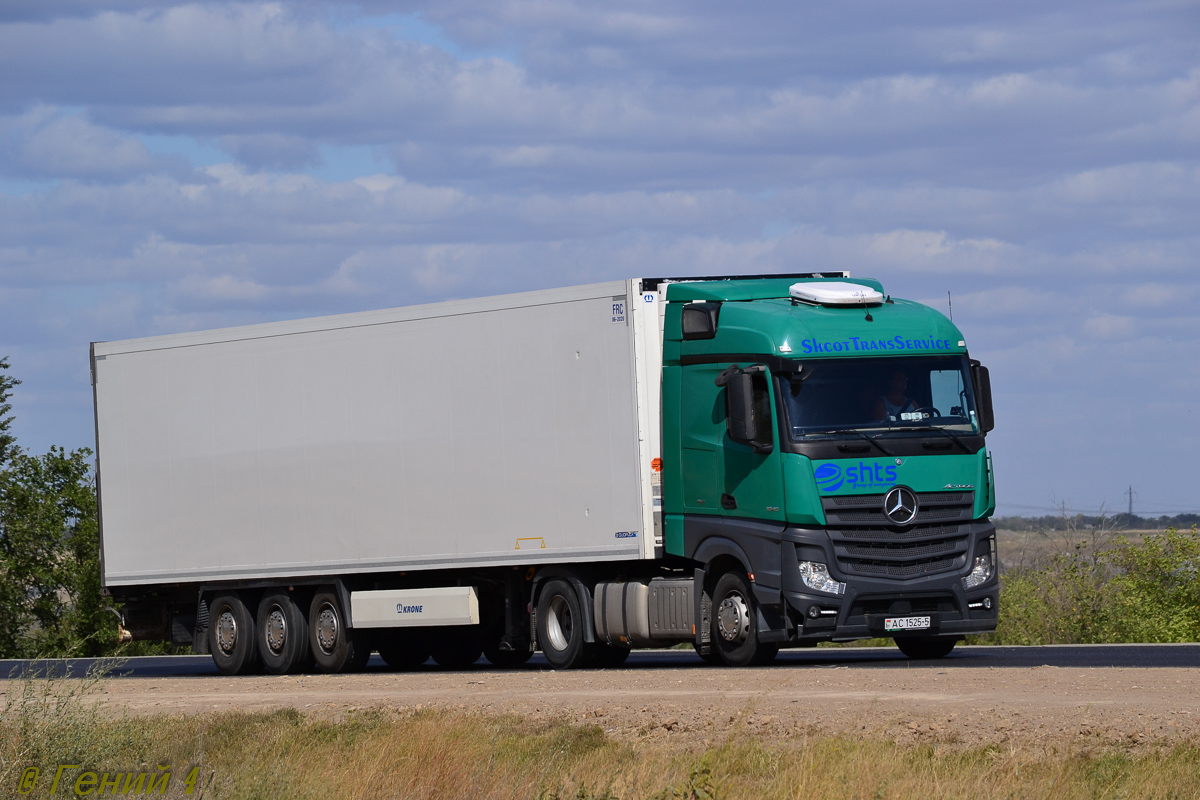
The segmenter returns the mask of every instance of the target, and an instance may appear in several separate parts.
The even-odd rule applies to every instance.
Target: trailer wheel
[[[248,608],[237,593],[224,593],[216,596],[210,608],[209,642],[211,655],[219,672],[226,675],[241,675],[253,672],[260,666],[256,644],[255,621]]]
[[[411,670],[423,665],[430,657],[430,640],[427,632],[420,629],[399,629],[383,633],[378,644],[378,651],[385,662],[394,669],[403,670]]]
[[[903,654],[912,659],[924,660],[941,658],[946,656],[954,649],[958,640],[953,637],[902,637],[893,640]]]
[[[777,648],[772,652],[770,646],[757,641],[757,618],[756,603],[747,579],[739,572],[727,572],[718,579],[713,594],[712,632],[711,637],[713,649],[723,664],[730,666],[748,666],[771,660],[777,652]]]
[[[256,616],[258,640],[256,646],[265,671],[270,674],[280,675],[302,671],[312,657],[308,641],[308,624],[303,612],[286,591],[276,591],[266,595],[259,604]]]
[[[556,579],[548,582],[542,590],[538,604],[538,642],[545,657],[553,668],[566,670],[588,666],[589,656],[584,639],[584,629],[585,621],[576,592],[568,582]]]
[[[333,673],[353,671],[364,667],[370,655],[370,648],[365,636],[345,626],[345,618],[336,595],[329,591],[321,591],[315,595],[310,607],[309,622],[309,644],[317,666],[322,672]]]

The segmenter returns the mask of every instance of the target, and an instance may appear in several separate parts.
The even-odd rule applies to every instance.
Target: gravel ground
[[[964,748],[984,745],[1089,748],[1161,746],[1200,735],[1200,668],[1073,668],[943,669],[935,663],[904,669],[780,666],[734,670],[711,667],[560,672],[542,670],[388,673],[288,676],[151,678],[105,681],[94,696],[113,710],[133,714],[176,713],[199,714],[233,710],[262,710],[292,707],[317,716],[335,718],[369,708],[405,710],[439,708],[495,713],[511,712],[537,719],[563,719],[600,725],[613,736],[626,740],[664,740],[683,745],[718,742],[740,729],[773,740],[817,733],[889,738],[903,744],[934,743]],[[16,688],[0,680],[0,693]]]

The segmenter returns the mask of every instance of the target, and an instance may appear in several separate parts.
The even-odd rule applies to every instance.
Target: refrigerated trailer
[[[483,655],[496,666],[518,666],[539,649],[555,668],[619,665],[633,647],[667,647],[690,641],[704,659],[731,665],[767,663],[780,648],[891,635],[910,657],[944,656],[963,635],[994,630],[998,613],[991,464],[983,437],[992,427],[989,377],[950,320],[931,308],[887,296],[879,283],[839,272],[732,278],[650,278],[92,345],[103,583],[133,637],[189,644],[225,673],[356,670],[375,650],[393,667],[469,665]]]

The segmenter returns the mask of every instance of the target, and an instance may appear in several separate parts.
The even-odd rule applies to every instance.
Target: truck
[[[430,660],[453,670],[485,658],[498,668],[522,665],[538,650],[553,669],[619,667],[633,649],[691,644],[703,660],[732,667],[769,664],[781,649],[885,637],[911,658],[942,658],[965,636],[994,631],[999,613],[992,462],[984,437],[994,427],[989,371],[969,355],[964,336],[948,317],[927,305],[891,297],[880,282],[837,273],[638,279],[91,345],[103,586],[121,617],[123,636],[172,642],[211,655],[221,674],[357,671],[375,651],[394,669],[411,669]]]

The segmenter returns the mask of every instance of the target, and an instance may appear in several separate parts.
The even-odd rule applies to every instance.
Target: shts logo
[[[845,469],[836,464],[826,463],[816,468],[814,475],[818,488],[824,492],[836,491],[845,485],[854,488],[891,486],[898,480],[897,467],[860,462],[856,465]]]

